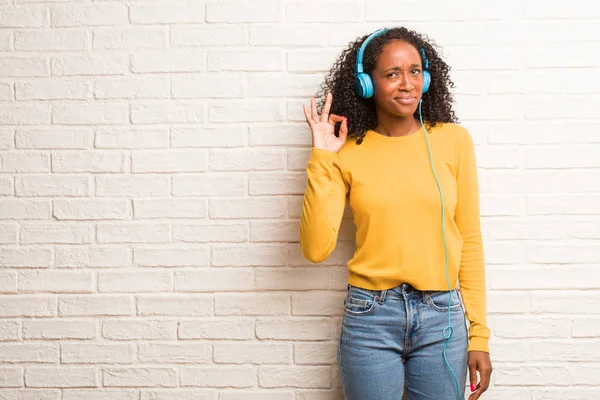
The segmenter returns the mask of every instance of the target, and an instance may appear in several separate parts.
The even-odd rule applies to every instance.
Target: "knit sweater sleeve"
[[[459,273],[459,281],[465,307],[466,316],[470,323],[469,330],[469,351],[474,350],[489,352],[488,344],[490,333],[486,320],[486,280],[483,248],[480,219],[480,207],[478,177],[473,139],[466,131],[459,149],[457,175],[457,203],[455,217],[455,221],[463,239],[463,245]]]
[[[322,262],[329,256],[336,246],[338,233],[346,203],[346,198],[349,187],[344,180],[341,169],[339,153],[312,147],[310,157],[306,168],[307,176],[307,182],[303,200],[302,215],[300,227],[300,244],[303,255],[306,259],[314,263]]]

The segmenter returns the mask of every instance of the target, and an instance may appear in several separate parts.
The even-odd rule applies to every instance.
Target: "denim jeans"
[[[346,400],[453,400],[464,398],[467,374],[468,334],[462,297],[458,288],[452,291],[452,300],[450,304],[450,321],[454,332],[446,349],[446,358],[456,376],[460,392],[457,397],[456,384],[443,356],[443,348],[446,342],[443,331],[448,324],[449,291],[419,291],[406,282],[396,287],[384,290],[371,290],[348,285],[348,292],[344,302],[345,307],[338,347],[337,358],[342,389]]]

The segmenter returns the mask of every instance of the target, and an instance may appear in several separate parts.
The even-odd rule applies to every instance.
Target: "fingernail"
[[[474,392],[475,390],[475,384],[471,384],[470,386],[471,392]]]

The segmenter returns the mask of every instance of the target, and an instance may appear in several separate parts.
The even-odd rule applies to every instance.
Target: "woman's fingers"
[[[326,122],[328,121],[329,113],[331,107],[332,99],[332,95],[333,94],[329,93],[326,96],[326,98],[321,117],[321,122]]]
[[[313,122],[309,114],[307,107],[304,104],[302,105],[304,114],[307,122],[312,129],[313,123]]]
[[[313,97],[311,97],[311,104],[312,118],[315,123],[319,121],[320,120],[319,117],[318,112],[317,114],[316,99]]]
[[[347,137],[348,131],[347,119],[346,117],[342,117],[343,119],[343,121],[340,127],[339,134],[339,138],[343,141],[345,141]]]

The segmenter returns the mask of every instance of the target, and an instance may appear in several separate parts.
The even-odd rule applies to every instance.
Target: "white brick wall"
[[[600,398],[600,350],[600,134],[600,6],[593,0],[423,1],[176,0],[104,1],[2,0],[0,8],[0,400],[341,400],[335,356],[347,278],[345,264],[353,252],[351,214],[346,213],[337,250],[317,268],[304,260],[298,248],[297,233],[311,137],[300,108],[316,91],[328,68],[349,41],[383,26],[404,25],[426,33],[442,46],[454,78],[458,116],[474,137],[478,153],[488,282],[488,319],[492,331],[491,348],[495,371],[486,399],[544,400]]]

